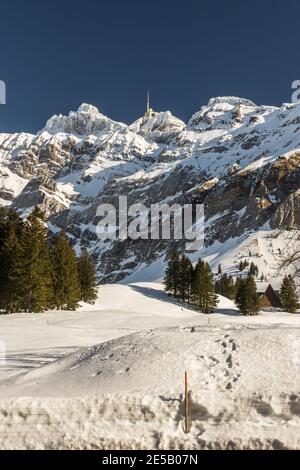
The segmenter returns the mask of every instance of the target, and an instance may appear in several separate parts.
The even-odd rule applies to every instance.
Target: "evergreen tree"
[[[65,233],[62,232],[54,238],[51,252],[53,267],[53,292],[54,290],[53,300],[54,306],[58,309],[76,310],[80,297],[80,286],[77,260],[76,255]]]
[[[39,208],[35,208],[24,223],[15,211],[0,210],[0,310],[10,313],[23,311],[40,312],[47,308],[55,307],[60,308],[76,309],[80,297],[84,300],[91,303],[96,299],[95,269],[87,253],[83,252],[78,262],[74,251],[70,245],[67,237],[63,233],[56,237],[51,247],[50,253],[47,227],[44,221],[44,214]],[[79,283],[79,269],[81,274]]]
[[[81,254],[78,260],[78,268],[80,284],[80,300],[92,304],[94,304],[97,297],[96,276],[96,272],[95,267],[86,249],[84,249]]]
[[[21,243],[21,260],[22,264],[21,275],[21,279],[22,309],[28,312],[33,312],[38,313],[50,307],[52,295],[52,266],[49,253],[48,232],[46,225],[43,221],[45,215],[36,207],[26,221],[22,232]]]
[[[193,273],[192,285],[192,289],[193,299],[196,305],[205,313],[211,313],[215,308],[218,302],[214,287],[213,275],[209,266],[209,265],[201,260],[200,259],[197,263]]]
[[[249,272],[252,276],[256,276],[257,278],[259,271],[257,265],[254,264],[256,263],[251,262]]]
[[[228,276],[225,272],[217,282],[216,280],[215,287],[215,292],[219,294],[230,299],[234,299],[235,297],[235,285],[233,280],[231,276]]]
[[[188,301],[188,304],[190,301],[191,289],[192,273],[193,269],[192,264],[189,259],[189,258],[184,255],[180,258],[179,267],[179,296],[183,302]]]
[[[164,282],[165,291],[167,292],[171,292],[174,297],[178,297],[180,288],[180,261],[179,256],[177,252],[173,252],[169,261],[166,269],[163,284]]]
[[[286,311],[290,313],[296,313],[297,309],[299,308],[299,304],[296,286],[295,282],[292,276],[290,275],[289,275],[284,277],[281,287],[280,294],[280,299],[282,306],[282,308]]]
[[[239,266],[239,271],[241,271],[241,272],[245,270],[249,265],[249,262],[246,260],[242,261],[240,261]]]
[[[252,275],[250,273],[246,279],[240,279],[236,296],[236,304],[243,315],[254,315],[258,314],[260,305],[260,301],[259,296],[257,292],[255,281]]]
[[[15,211],[10,211],[5,219],[3,216],[1,223],[0,239],[0,309],[3,310],[7,313],[12,313],[19,312],[21,308],[22,297],[21,288],[21,272],[22,268],[21,251],[21,237],[23,226],[22,220]]]
[[[22,220],[15,211],[10,210],[6,217],[3,211],[1,214],[0,231],[0,309],[5,311],[7,313],[14,313],[20,311],[21,307],[22,299],[21,283],[22,279],[22,270],[23,266],[22,262],[21,241],[23,226]]]
[[[1,253],[1,248],[4,240],[5,232],[5,213],[4,208],[0,207],[0,251]]]
[[[220,263],[218,266],[218,274],[221,275],[222,275],[222,268]]]
[[[235,294],[235,298],[236,298],[237,292],[238,292],[241,285],[243,281],[243,280],[244,279],[239,276],[237,276],[235,280],[235,286],[234,290]]]

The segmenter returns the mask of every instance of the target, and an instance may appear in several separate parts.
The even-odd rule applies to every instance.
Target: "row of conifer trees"
[[[254,276],[250,270],[247,277],[243,278],[239,276],[234,280],[232,276],[228,276],[227,273],[221,274],[215,283],[215,287],[216,293],[235,301],[239,308],[243,310],[243,313],[247,313],[250,305],[250,309],[255,313],[259,311],[260,301],[257,291]],[[292,275],[286,275],[283,279],[279,293],[279,301],[283,310],[290,313],[295,313],[299,308],[299,299],[297,287],[294,279]]]
[[[217,305],[218,300],[215,292],[213,275],[209,266],[206,262],[199,260],[195,267],[185,255],[179,256],[177,252],[174,252],[171,257],[166,269],[164,281],[165,290],[171,293],[174,297],[179,299],[184,302],[195,305],[205,313],[209,313],[213,311]]]
[[[213,311],[217,304],[217,293],[230,299],[234,300],[241,313],[245,315],[254,315],[258,314],[260,307],[260,297],[258,293],[254,276],[250,271],[246,277],[237,277],[234,282],[233,277],[219,273],[219,277],[215,282],[213,274],[208,264],[200,259],[194,267],[185,255],[180,256],[175,251],[171,257],[166,269],[164,280],[165,290],[184,302],[195,304],[203,313],[209,313]],[[295,313],[299,307],[297,290],[295,282],[291,275],[284,277],[280,291],[280,301],[283,309],[288,312]]]
[[[13,210],[6,212],[2,209],[0,213],[0,311],[7,313],[24,312],[41,312],[47,309],[59,309],[76,310],[80,301],[94,303],[97,295],[95,268],[86,250],[83,250],[78,259],[65,233],[61,232],[56,236],[49,238],[47,226],[44,221],[44,214],[37,206],[31,213],[25,221]]]

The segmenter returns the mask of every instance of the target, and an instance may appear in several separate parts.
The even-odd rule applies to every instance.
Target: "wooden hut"
[[[277,308],[281,307],[281,305],[279,295],[279,291],[274,290],[274,289],[271,284],[269,284],[266,289],[261,292],[259,290],[260,298],[260,307],[263,308],[268,308],[272,307]]]

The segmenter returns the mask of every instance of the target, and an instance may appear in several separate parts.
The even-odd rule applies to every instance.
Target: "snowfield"
[[[241,317],[231,301],[221,298],[216,314],[205,315],[181,305],[165,294],[159,283],[139,283],[126,285],[109,285],[101,287],[98,301],[93,307],[85,305],[77,312],[48,312],[44,314],[19,314],[0,317],[0,340],[5,343],[7,350],[6,362],[0,369],[0,448],[35,449],[228,449],[261,449],[300,448],[300,439],[297,432],[300,422],[300,317],[282,312],[264,312],[258,317]],[[184,371],[188,371],[190,394],[190,434],[183,431],[183,381]]]

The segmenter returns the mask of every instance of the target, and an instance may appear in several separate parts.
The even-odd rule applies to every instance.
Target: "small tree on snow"
[[[290,313],[296,313],[296,312],[299,307],[298,297],[297,292],[295,281],[291,275],[289,275],[284,277],[281,287],[280,294],[280,299],[282,306],[284,310]]]
[[[240,279],[238,289],[236,296],[236,304],[240,311],[244,315],[257,315],[259,311],[260,304],[255,282],[254,278],[250,273],[246,279]]]
[[[218,266],[218,274],[221,275],[222,275],[222,267],[220,263]]]
[[[174,297],[178,297],[180,288],[180,261],[179,256],[177,252],[173,252],[167,266],[163,282],[164,283],[165,291],[170,292],[171,292]]]
[[[179,296],[184,303],[187,299],[188,303],[190,303],[191,287],[192,276],[193,268],[192,264],[188,257],[187,258],[184,254],[180,259],[179,266]]]
[[[96,276],[96,272],[95,267],[86,249],[84,249],[81,254],[78,260],[78,267],[80,286],[80,300],[92,304],[94,304],[97,297]]]
[[[200,259],[197,263],[193,273],[192,288],[192,292],[194,301],[197,306],[205,313],[212,313],[217,305],[218,299],[215,290],[213,275],[210,268],[208,264]]]

